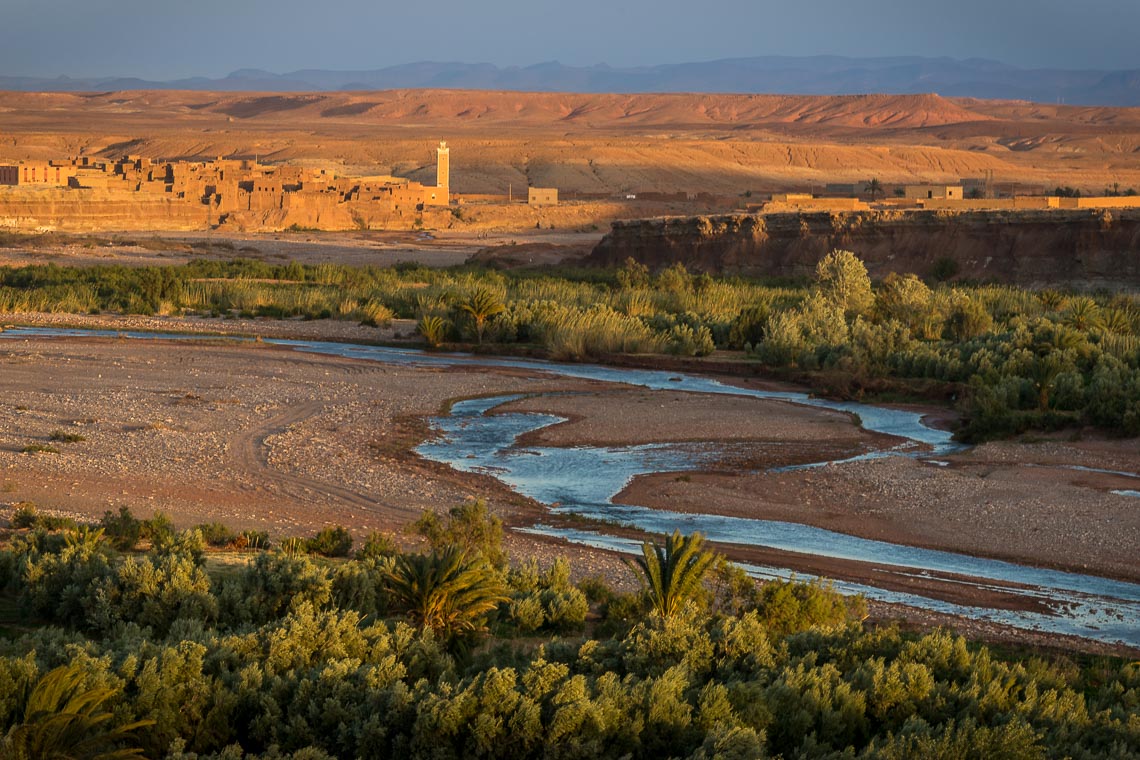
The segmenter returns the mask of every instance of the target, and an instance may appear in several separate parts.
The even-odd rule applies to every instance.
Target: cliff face
[[[1140,209],[1087,210],[1069,211],[879,211],[840,213],[801,213],[671,218],[617,222],[589,256],[591,264],[616,266],[629,257],[656,269],[679,261],[692,271],[761,276],[811,276],[819,259],[835,248],[851,250],[863,259],[872,277],[880,278],[893,271],[928,276],[947,258],[957,264],[958,278],[1001,281],[1026,286],[1072,285],[1115,288],[1140,285]]]

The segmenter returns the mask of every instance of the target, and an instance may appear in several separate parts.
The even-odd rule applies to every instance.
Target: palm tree
[[[14,760],[38,760],[42,758],[57,758],[69,760],[140,760],[144,758],[141,749],[122,746],[133,742],[135,730],[155,724],[150,719],[117,726],[110,725],[115,716],[104,708],[104,704],[116,694],[116,690],[107,688],[82,688],[85,675],[79,666],[73,664],[58,668],[44,675],[29,692],[25,700],[23,722],[12,727],[0,743],[0,756]]]
[[[451,637],[473,633],[482,629],[486,615],[507,599],[500,576],[483,561],[470,561],[459,547],[453,546],[426,554],[406,554],[398,557],[393,568],[387,574],[387,590],[399,607],[403,608],[417,625]]]
[[[486,323],[488,319],[504,311],[507,307],[496,295],[485,289],[479,289],[459,303],[459,308],[470,315],[475,325],[477,341],[481,344]]]
[[[417,325],[418,330],[431,348],[437,348],[442,343],[446,336],[448,325],[447,321],[436,315],[428,315],[423,316]]]
[[[669,619],[681,610],[686,602],[697,592],[707,571],[716,559],[717,555],[703,549],[704,538],[699,532],[686,537],[676,530],[667,540],[664,547],[647,542],[643,544],[643,556],[636,559],[633,564],[644,576],[643,580],[648,592],[653,609],[663,618]]]
[[[1104,330],[1109,333],[1120,335],[1131,335],[1133,328],[1133,324],[1135,320],[1133,314],[1125,308],[1113,307],[1102,312],[1100,322],[1100,327]]]
[[[1058,311],[1065,305],[1066,301],[1065,297],[1060,293],[1054,290],[1047,289],[1039,292],[1036,296],[1045,310],[1050,311]]]
[[[872,178],[867,183],[865,187],[865,191],[870,194],[872,202],[876,197],[879,193],[883,192],[883,188],[880,182],[877,178]]]
[[[1028,375],[1038,393],[1039,410],[1043,412],[1049,409],[1051,392],[1055,388],[1060,375],[1073,368],[1072,362],[1068,361],[1064,351],[1051,351],[1037,357],[1034,362],[1029,368]]]
[[[1077,330],[1086,331],[1098,326],[1100,318],[1100,308],[1093,299],[1088,297],[1079,297],[1071,299],[1064,323]]]

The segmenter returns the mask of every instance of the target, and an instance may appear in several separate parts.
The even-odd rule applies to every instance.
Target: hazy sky
[[[1134,41],[1140,26],[1140,0],[950,0],[936,4],[927,0],[791,0],[775,4],[760,0],[430,0],[395,4],[384,0],[1,0],[0,75],[138,76],[149,79],[224,75],[238,68],[260,68],[280,73],[303,68],[358,70],[426,60],[523,65],[552,60],[574,65],[604,63],[620,66],[696,61],[730,57],[833,54],[851,56],[913,55],[992,58],[1023,67],[1094,68],[1140,68],[1140,46]]]

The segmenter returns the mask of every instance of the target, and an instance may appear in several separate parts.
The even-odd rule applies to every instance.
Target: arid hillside
[[[163,158],[257,157],[264,161],[327,163],[355,172],[393,173],[431,181],[435,174],[431,149],[440,138],[452,144],[453,188],[463,193],[497,193],[527,184],[556,186],[568,193],[706,191],[724,195],[815,187],[831,182],[862,182],[874,176],[883,182],[950,181],[992,173],[995,180],[1048,187],[1065,184],[1096,192],[1113,185],[1140,188],[1140,109],[1051,106],[1024,102],[951,99],[930,95],[804,96],[653,94],[631,95],[405,90],[400,91],[290,94],[153,91],[101,93],[0,93],[0,160],[56,157],[81,153],[111,157],[127,153]]]

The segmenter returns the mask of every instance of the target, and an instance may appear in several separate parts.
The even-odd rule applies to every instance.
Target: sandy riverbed
[[[640,476],[618,497],[620,502],[685,512],[700,512],[803,523],[868,538],[1136,580],[1140,579],[1137,551],[1140,546],[1140,499],[1111,493],[1115,490],[1140,489],[1140,479],[1064,468],[1058,465],[1075,465],[1140,473],[1140,450],[1135,441],[1090,440],[1081,442],[991,443],[944,459],[945,466],[901,457],[845,463],[800,471],[770,472],[771,468],[847,457],[890,446],[890,438],[861,432],[846,415],[779,402],[737,397],[705,397],[675,392],[610,391],[527,399],[504,408],[553,412],[571,420],[534,433],[527,442],[558,446],[631,444],[658,441],[705,441],[718,443],[723,456],[710,472]]]
[[[264,344],[144,342],[122,339],[29,339],[1,341],[0,502],[32,501],[45,508],[94,517],[123,505],[144,516],[160,508],[182,526],[214,520],[284,535],[310,533],[327,524],[344,524],[361,536],[372,530],[398,530],[426,510],[442,511],[469,498],[482,497],[511,525],[530,525],[544,513],[488,477],[465,475],[419,459],[408,450],[428,433],[423,421],[449,400],[493,393],[543,394],[513,404],[514,408],[558,413],[571,421],[534,434],[542,445],[611,444],[669,440],[719,442],[729,457],[713,472],[651,476],[636,480],[621,498],[647,505],[804,522],[865,536],[1136,579],[1133,557],[1140,540],[1139,500],[1107,494],[1121,478],[1032,465],[1065,462],[1139,470],[1134,442],[991,444],[952,458],[949,468],[897,459],[778,474],[731,474],[733,462],[785,464],[860,453],[885,438],[861,432],[847,415],[780,402],[629,389],[518,371],[448,370],[394,366],[296,352]],[[512,532],[509,545],[520,556],[570,555],[580,574],[601,572],[629,584],[629,571],[612,555]],[[146,321],[90,318],[121,329],[157,326]],[[256,333],[285,335],[292,325],[258,323]],[[53,445],[61,453],[21,453],[30,444]],[[49,441],[56,430],[84,437],[71,443]],[[946,618],[922,612],[923,622],[946,622]],[[310,331],[337,323],[304,323]]]

